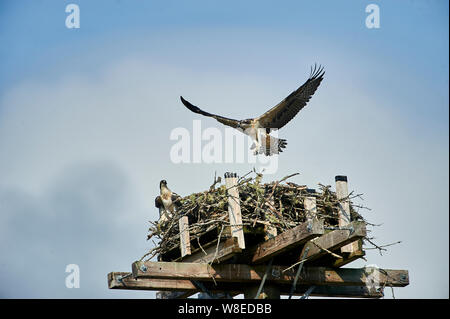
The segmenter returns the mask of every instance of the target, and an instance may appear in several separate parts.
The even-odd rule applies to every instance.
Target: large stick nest
[[[330,186],[319,184],[316,190],[309,189],[304,185],[299,185],[285,180],[297,174],[287,176],[279,181],[275,181],[268,183],[261,184],[262,174],[254,173],[255,177],[248,177],[251,172],[238,179],[237,187],[239,192],[242,220],[245,230],[249,232],[263,226],[276,228],[278,234],[306,221],[306,212],[304,206],[305,197],[316,197],[317,217],[324,219],[324,227],[338,227],[339,219],[339,203],[348,200],[350,204],[351,221],[364,220],[357,210],[365,207],[353,203],[352,199],[362,196],[352,192],[345,198],[339,200]],[[214,184],[207,191],[196,193],[180,198],[175,216],[165,224],[151,223],[149,230],[148,239],[158,238],[160,243],[142,258],[149,256],[148,260],[157,254],[166,252],[179,245],[179,232],[178,221],[180,216],[187,215],[189,219],[189,230],[191,239],[199,238],[207,232],[215,228],[221,229],[229,224],[228,213],[228,191],[225,185],[216,186],[221,180],[215,178]]]

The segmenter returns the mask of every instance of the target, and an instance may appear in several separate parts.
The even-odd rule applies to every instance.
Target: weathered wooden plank
[[[217,240],[211,242],[206,245],[202,246],[202,249],[197,249],[190,254],[182,258],[177,258],[174,262],[182,262],[215,263],[222,262],[231,258],[242,251],[239,247],[238,240],[236,237],[229,237],[221,240],[217,247]]]
[[[232,173],[226,173],[225,176],[225,181],[228,194],[228,202],[229,220],[231,227],[231,232],[232,236],[238,238],[239,247],[242,249],[245,249],[245,241],[243,229],[241,211],[239,193],[237,186],[237,179],[236,174]]]
[[[317,213],[316,198],[314,197],[306,197],[304,200],[304,207],[306,211],[306,217],[307,221],[311,221],[316,218],[317,218]]]
[[[339,201],[341,200],[338,205],[339,209],[339,227],[343,228],[347,226],[351,221],[350,205],[350,201],[348,198],[348,183],[347,176],[335,176],[336,188],[336,195]],[[358,250],[357,243],[351,243],[342,247],[341,248],[341,252],[346,253],[352,253]]]
[[[139,268],[135,262],[132,266],[134,278],[148,278],[203,281],[226,282],[235,282],[239,283],[250,282],[260,282],[265,274],[266,270],[266,265],[259,265],[251,266],[244,264],[218,264],[214,265],[194,263],[160,262],[144,262]],[[370,274],[371,281],[376,276],[377,280],[387,286],[400,287],[405,286],[409,284],[408,272],[403,270],[377,269],[370,268],[370,272],[365,268],[339,268],[335,269],[322,267],[305,267],[299,280],[299,284],[318,285],[330,285],[363,286],[368,284],[367,278]],[[295,275],[294,269],[285,270],[287,266],[272,266],[271,271],[267,274],[266,281],[275,283],[288,284],[293,282]]]
[[[214,265],[194,263],[149,262],[145,262],[145,267],[136,267],[136,264],[133,264],[133,276],[137,278],[152,278],[175,279],[184,279],[204,281],[204,280],[238,282],[257,282],[261,281],[266,269],[265,265],[252,267],[248,265],[238,264],[222,264]],[[277,266],[268,275],[268,279],[275,281],[283,282],[292,281],[292,270],[285,274],[281,272],[287,267]]]
[[[311,240],[305,244],[301,253],[299,254],[298,261],[302,260],[303,253],[308,249],[305,257],[308,262],[317,259],[331,251],[337,250],[343,246],[360,239],[366,236],[366,230],[365,223],[360,221],[356,221],[347,225],[346,229],[342,229],[334,230],[319,237]]]
[[[108,284],[108,288],[111,289],[120,289],[117,287],[122,287],[123,285],[121,282],[120,278],[121,278],[124,276],[131,274],[130,272],[111,272],[107,274]]]
[[[314,238],[324,234],[324,230],[323,221],[315,219],[310,222],[306,222],[282,233],[271,239],[250,248],[246,253],[250,258],[250,263],[256,264],[265,262],[270,259],[304,243]]]
[[[140,290],[147,290],[172,291],[171,295],[177,298],[185,298],[200,291],[191,281],[187,280],[160,279],[142,278],[136,278],[128,277],[118,282],[116,277],[126,275],[131,273],[119,272],[108,273],[108,284],[111,289]],[[333,297],[347,297],[370,298],[378,298],[384,295],[380,292],[365,286],[316,286],[311,294],[312,296]],[[215,293],[222,292],[227,292],[233,295],[239,294],[251,287],[245,284],[239,283],[227,283],[219,282],[215,284],[212,282],[204,282],[205,287],[210,291]],[[290,293],[290,285],[280,284],[276,286],[280,290],[280,294],[287,295]],[[293,295],[303,295],[310,285],[299,285]],[[162,296],[168,296],[163,291]]]
[[[179,225],[180,243],[181,257],[192,254],[191,253],[190,238],[189,231],[189,227],[188,216],[182,216],[179,220]]]
[[[383,289],[381,288],[378,290],[374,290],[364,286],[316,286],[310,295],[318,297],[326,297],[349,298],[371,298],[376,299],[380,298],[384,296]],[[307,288],[302,288],[299,290],[293,295],[303,295],[306,289]]]
[[[217,246],[217,240],[209,243],[200,249],[200,248],[190,254],[175,260],[177,261],[200,263],[211,263],[222,262],[227,260],[231,258],[236,254],[242,251],[239,247],[238,240],[236,237],[230,237],[232,238],[222,239]],[[179,292],[174,292],[172,293],[166,293],[161,296],[165,298],[172,299],[179,298]],[[140,268],[143,262],[134,262],[131,268],[136,267]],[[195,293],[193,292],[189,294],[183,294],[183,299]]]
[[[348,198],[348,187],[347,180],[347,176],[335,176],[336,190],[336,195],[338,200],[342,200],[339,204],[339,227],[343,227],[350,223],[351,219],[350,214],[350,204]],[[345,197],[347,199],[343,200]]]
[[[358,245],[358,249],[355,251],[351,253],[344,253],[342,258],[335,258],[332,263],[333,268],[334,267],[341,267],[354,261],[365,256],[365,252],[362,248],[362,240],[357,240]]]
[[[220,242],[217,247],[217,242],[210,246],[204,249],[204,252],[202,251],[197,252],[195,255],[186,256],[183,260],[183,262],[211,263],[218,263],[222,262],[231,258],[236,254],[242,252],[242,249],[239,247],[238,238],[232,237]]]
[[[126,272],[112,272],[108,274],[108,285],[109,289],[138,290],[157,291],[156,296],[157,299],[182,299],[187,298],[199,291],[195,285],[189,280],[154,279],[148,280],[136,279],[132,277],[132,273]]]
[[[239,247],[237,238],[233,237],[221,240],[217,247],[217,240],[209,243],[202,248],[204,249],[198,249],[192,253],[176,260],[177,261],[189,262],[200,263],[211,263],[222,262],[227,260],[231,258],[236,254],[242,251]],[[169,299],[173,299],[180,298],[178,292],[173,292],[171,293],[166,293],[160,296]],[[182,298],[186,298],[195,293],[194,291],[190,293],[182,294]],[[141,262],[135,262],[131,267],[141,267]]]
[[[373,283],[374,277],[380,286],[399,287],[403,287],[409,285],[409,274],[407,270],[380,269],[376,268],[338,268],[316,267],[304,267],[304,270],[301,276],[300,284],[316,285],[323,286],[366,286]]]
[[[195,254],[198,250],[199,251],[203,250],[198,246],[199,241],[200,242],[203,249],[213,244],[215,239],[217,238],[220,231],[217,226],[211,225],[201,237],[197,241],[197,238],[191,238],[190,247],[191,245],[191,254]],[[182,249],[178,243],[166,252],[160,255],[162,261],[181,261],[182,259],[180,251]],[[231,237],[230,227],[226,226],[223,230],[221,236],[222,239]]]
[[[265,197],[269,197],[269,200],[264,203],[264,209],[265,211],[263,215],[264,216],[264,220],[268,221],[268,217],[271,215],[273,210],[275,210],[275,204],[273,196],[272,196],[268,193],[270,188],[266,187],[265,190]],[[277,229],[269,220],[269,224],[265,224],[264,226],[264,230],[265,234],[264,239],[267,240],[271,239],[278,235]]]

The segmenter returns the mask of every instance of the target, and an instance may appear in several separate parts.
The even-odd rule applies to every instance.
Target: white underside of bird
[[[267,133],[267,129],[259,127],[257,122],[248,129],[243,130],[243,133],[247,135],[252,139],[253,143],[250,148],[253,152],[254,155],[263,154],[271,154],[269,155],[279,154],[286,145],[286,140],[278,138]]]
[[[165,222],[172,218],[173,216],[174,207],[172,199],[172,192],[165,187],[161,189],[161,198],[163,205],[164,206],[160,208],[160,217],[159,222]]]
[[[180,206],[180,196],[170,190],[167,186],[167,182],[163,179],[160,183],[160,195],[155,198],[155,205],[159,210],[159,224],[165,224],[174,217],[175,213],[176,206]]]

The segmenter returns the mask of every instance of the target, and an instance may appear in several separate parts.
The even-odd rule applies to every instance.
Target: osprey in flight
[[[179,200],[180,196],[172,192],[167,186],[167,182],[164,180],[160,180],[160,196],[155,197],[155,207],[159,208],[159,212],[160,218],[158,223],[166,223],[169,219],[173,217],[175,206],[179,206],[180,204]]]
[[[263,154],[268,155],[277,154],[285,148],[287,143],[286,140],[276,138],[270,135],[270,131],[279,129],[286,125],[307,103],[315,92],[322,80],[325,73],[322,66],[314,66],[311,70],[310,75],[306,82],[282,101],[278,104],[260,116],[252,119],[238,120],[228,118],[214,114],[209,113],[190,103],[181,96],[182,103],[190,110],[195,113],[214,118],[221,123],[234,128],[243,130],[243,133],[249,135],[254,142],[250,149],[254,149],[254,155]]]

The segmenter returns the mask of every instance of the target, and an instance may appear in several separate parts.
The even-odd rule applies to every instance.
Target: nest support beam
[[[243,292],[246,298],[254,299],[260,287],[259,283],[266,274],[266,283],[261,291],[265,298],[277,298],[281,295],[289,295],[292,291],[292,284],[296,272],[292,269],[285,271],[286,267],[273,265],[267,273],[267,266],[261,265],[252,266],[237,264],[227,264],[211,265],[199,263],[153,262],[145,262],[145,271],[134,266],[132,273],[115,272],[108,274],[108,284],[110,289],[153,290],[166,291],[171,293],[162,293],[162,298],[184,298],[201,291],[200,286],[213,293],[217,293],[235,295]],[[397,270],[373,268],[355,268],[303,267],[300,277],[293,295],[303,295],[312,285],[314,289],[309,293],[313,296],[342,297],[377,298],[384,296],[382,287],[403,287],[409,284],[409,275],[407,270]]]

